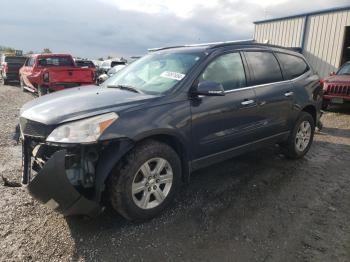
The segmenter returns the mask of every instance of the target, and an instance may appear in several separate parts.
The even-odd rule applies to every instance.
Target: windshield
[[[149,94],[159,94],[164,93],[172,88],[180,81],[184,78],[186,74],[205,53],[156,53],[147,55],[128,66],[104,82],[103,86],[109,87],[124,86],[131,86],[144,93]]]
[[[346,63],[348,64],[343,65],[343,67],[338,71],[337,75],[350,75],[350,63]]]
[[[46,67],[47,66],[74,66],[73,60],[68,56],[53,56],[51,57],[42,57],[38,59],[38,65]]]

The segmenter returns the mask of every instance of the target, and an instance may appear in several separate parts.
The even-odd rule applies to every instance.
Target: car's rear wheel
[[[284,146],[284,153],[288,158],[295,159],[303,157],[307,153],[311,146],[313,139],[314,135],[315,125],[313,117],[309,113],[305,112],[301,112],[301,113],[285,145]]]
[[[157,215],[169,205],[175,196],[181,181],[181,163],[178,155],[171,147],[166,144],[151,140],[144,142],[136,147],[130,152],[126,156],[116,167],[113,171],[108,182],[110,201],[114,209],[128,220],[141,221],[150,219]]]

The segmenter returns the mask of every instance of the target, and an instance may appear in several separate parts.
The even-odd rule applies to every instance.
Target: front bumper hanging
[[[61,150],[54,153],[39,172],[29,183],[27,188],[30,194],[36,199],[40,201],[49,207],[61,213],[66,216],[80,214],[91,216],[97,216],[101,211],[101,206],[96,202],[88,199],[82,195],[75,189],[66,176],[65,163],[66,150]],[[24,169],[31,168],[25,165],[24,165]],[[30,171],[24,170],[23,175]]]

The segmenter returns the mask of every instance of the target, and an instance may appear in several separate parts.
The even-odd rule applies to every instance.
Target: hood
[[[20,113],[20,117],[48,125],[52,125],[96,115],[109,112],[115,112],[148,102],[152,98],[158,97],[151,95],[141,94],[115,88],[110,88],[95,86],[85,86],[81,87],[73,88],[43,96],[26,103],[22,108]]]
[[[325,79],[325,83],[332,84],[350,84],[350,75],[333,75],[335,76],[331,76]]]

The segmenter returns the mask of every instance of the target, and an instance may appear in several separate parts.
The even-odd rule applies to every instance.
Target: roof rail
[[[147,50],[150,52],[152,52],[162,50],[170,49],[174,48],[189,47],[196,47],[207,46],[210,48],[228,45],[237,44],[246,44],[253,43],[256,41],[252,39],[247,39],[249,40],[238,40],[232,41],[214,42],[204,43],[192,44],[180,45],[176,46],[172,46],[156,48],[151,48]]]

